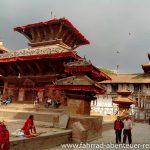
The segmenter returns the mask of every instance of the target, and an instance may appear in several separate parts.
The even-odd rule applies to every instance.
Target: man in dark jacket
[[[114,123],[114,128],[116,136],[116,142],[118,145],[118,142],[121,143],[121,138],[122,130],[124,127],[124,123],[120,120],[120,116],[117,116],[117,118]]]

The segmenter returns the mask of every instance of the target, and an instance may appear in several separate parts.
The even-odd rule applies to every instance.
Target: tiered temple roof
[[[116,93],[118,93],[118,97],[117,98],[113,98],[112,102],[119,105],[119,108],[118,115],[123,116],[129,114],[129,110],[130,106],[131,105],[136,103],[128,96],[130,96],[132,92],[129,91],[129,90],[123,89],[125,90],[121,90]]]
[[[136,73],[138,74],[123,74],[109,75],[110,76],[112,80],[106,80],[99,83],[110,84],[114,84],[112,83],[116,84],[123,83],[127,83],[128,85],[128,83],[132,84],[130,83],[136,84],[141,83],[139,84],[143,83],[145,84],[150,83],[150,74],[140,73]]]
[[[128,97],[130,96],[132,92],[131,92],[127,90],[122,90],[117,92],[119,96],[117,98],[113,98],[113,101],[112,102],[120,105],[124,105],[127,106],[125,105],[131,106],[129,105],[134,104],[134,101]]]
[[[25,36],[30,42],[29,45],[33,47],[36,46],[44,45],[48,45],[54,43],[55,43],[58,41],[63,43],[74,49],[81,45],[89,44],[89,41],[73,26],[68,20],[64,18],[59,18],[61,19],[53,19],[45,22],[41,22],[32,24],[25,25],[27,26],[22,26],[14,28],[14,30],[19,32]]]
[[[75,51],[70,49],[71,48],[58,44],[54,45],[50,45],[42,47],[29,48],[18,50],[11,51],[7,53],[5,53],[1,55],[0,56],[0,62],[8,62],[20,60],[20,61],[23,60],[35,59],[48,58],[53,58],[57,57],[57,58],[70,56],[71,57],[78,58],[76,59],[81,58],[81,57],[77,55]]]
[[[65,64],[65,71],[69,73],[72,73],[83,72],[89,75],[93,80],[99,82],[97,81],[102,81],[108,79],[106,80],[111,80],[111,78],[107,75],[101,71],[97,67],[93,66],[91,62],[89,61],[84,60],[86,59],[79,59],[79,60]]]
[[[142,65],[142,69],[143,69],[145,73],[150,73],[150,62],[147,63],[143,64]],[[148,57],[150,61],[150,54],[148,54]]]
[[[65,89],[80,90],[91,91],[98,93],[102,93],[105,92],[104,89],[105,88],[101,86],[95,82],[87,76],[85,75],[86,76],[76,75],[78,76],[73,76],[62,79],[56,81],[55,86],[56,84],[58,88],[60,85],[63,86],[64,90]]]

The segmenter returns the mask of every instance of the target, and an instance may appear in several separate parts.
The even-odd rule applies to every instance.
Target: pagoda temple
[[[113,98],[113,101],[111,102],[118,104],[119,106],[119,114],[117,115],[124,116],[126,115],[130,113],[129,112],[130,105],[134,104],[134,101],[128,97],[130,96],[132,92],[131,92],[127,90],[121,90],[116,93],[118,93],[118,97],[117,98]]]
[[[17,27],[13,29],[26,37],[29,41],[28,45],[31,47],[19,50],[9,51],[0,55],[0,74],[2,75],[0,79],[1,85],[3,85],[3,96],[13,96],[13,99],[17,101],[33,101],[37,95],[42,103],[45,97],[48,97],[52,99],[59,99],[62,105],[68,107],[70,114],[75,114],[90,115],[90,101],[96,99],[95,95],[104,93],[105,89],[97,83],[104,80],[111,80],[111,78],[94,66],[93,66],[91,62],[83,58],[78,55],[75,49],[79,46],[89,44],[89,42],[68,20],[64,18],[58,19],[53,19],[46,22],[41,22]]]

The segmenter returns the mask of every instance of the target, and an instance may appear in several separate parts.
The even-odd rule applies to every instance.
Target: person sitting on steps
[[[3,104],[6,105],[12,103],[12,98],[11,97],[7,97],[4,101],[3,99]]]
[[[35,116],[31,115],[29,117],[25,122],[21,130],[25,133],[23,134],[28,137],[29,136],[33,134],[36,134],[36,129],[34,123],[34,117]]]
[[[52,107],[58,108],[61,104],[59,100],[55,99],[53,100],[52,101]]]

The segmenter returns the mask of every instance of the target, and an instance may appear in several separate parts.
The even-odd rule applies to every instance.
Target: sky
[[[25,37],[18,33],[13,31],[14,27],[42,21],[47,21],[51,19],[51,10],[56,17],[56,18],[65,17],[90,41],[90,45],[82,46],[77,49],[79,55],[84,56],[89,60],[91,60],[94,65],[98,67],[102,67],[113,70],[116,70],[118,64],[119,65],[118,72],[121,73],[136,73],[143,72],[141,64],[149,62],[147,55],[150,50],[150,0],[0,0],[0,37],[3,41],[5,46],[9,49],[15,50],[24,48],[28,47],[27,44],[28,42]]]

